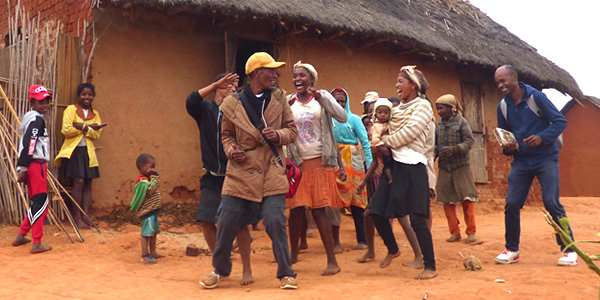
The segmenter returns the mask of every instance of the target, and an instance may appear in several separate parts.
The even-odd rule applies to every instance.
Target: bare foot
[[[251,271],[246,272],[244,270],[242,279],[240,283],[242,285],[248,285],[254,283],[253,276]]]
[[[301,242],[299,248],[299,250],[304,250],[308,249],[308,246],[306,242]]]
[[[424,262],[422,257],[418,258],[414,258],[416,259],[409,263],[404,263],[403,265],[408,267],[416,269],[420,269],[424,268]]]
[[[78,228],[81,229],[89,229],[89,226],[82,220],[78,220],[75,222]]]
[[[31,253],[34,254],[50,251],[52,248],[51,246],[47,246],[41,243],[34,243],[32,246]]]
[[[340,272],[341,270],[337,263],[335,263],[327,266],[325,270],[323,271],[321,275],[324,276],[331,276],[336,274]]]
[[[298,253],[291,252],[290,256],[291,260],[291,263],[294,264],[298,262]]]
[[[365,263],[365,262],[373,260],[375,257],[375,253],[372,251],[367,251],[364,255],[357,259],[358,262],[361,263]]]
[[[31,240],[31,239],[26,238],[25,236],[19,233],[18,232],[16,239],[13,241],[12,246],[16,247],[22,245],[26,244],[32,241]]]
[[[394,258],[400,257],[401,253],[399,250],[398,253],[394,254],[392,254],[388,253],[388,254],[380,264],[381,269],[382,268],[385,268],[389,266]]]
[[[368,249],[368,246],[366,244],[360,243],[356,245],[353,249],[354,250],[364,250]]]
[[[437,272],[433,270],[430,270],[426,269],[418,275],[415,279],[420,280],[426,280],[435,278],[437,276]]]
[[[342,249],[341,245],[337,244],[338,245],[334,245],[334,253],[337,254],[341,254],[343,253],[343,249]]]
[[[166,256],[161,254],[154,252],[156,253],[151,253],[151,256],[156,259],[163,258]]]

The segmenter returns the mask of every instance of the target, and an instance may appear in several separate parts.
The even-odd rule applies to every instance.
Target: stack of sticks
[[[21,135],[18,129],[20,125],[19,116],[23,116],[29,110],[28,87],[35,83],[42,84],[51,91],[56,91],[56,73],[57,49],[60,27],[60,23],[48,22],[40,29],[40,14],[33,18],[18,3],[12,16],[9,4],[9,40],[10,74],[8,79],[0,80],[0,139],[0,222],[18,225],[24,219],[29,206],[29,202],[27,192],[23,185],[16,181],[16,163],[18,156],[18,143]],[[49,222],[60,227],[72,243],[73,240],[62,224],[62,220],[66,217],[71,224],[79,240],[83,242],[83,238],[67,207],[62,195],[67,195],[73,203],[93,225],[100,232],[88,216],[55,177],[56,169],[53,164],[49,164],[48,171],[49,196],[52,200],[49,207]],[[56,122],[57,102],[52,101],[49,112],[46,116],[46,122],[51,142],[51,162],[58,151],[56,140],[51,138],[59,134],[54,126]],[[2,83],[7,84],[8,96],[2,87]]]

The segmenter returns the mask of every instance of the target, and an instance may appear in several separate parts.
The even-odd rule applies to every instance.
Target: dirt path
[[[325,255],[318,236],[309,239],[309,250],[300,255],[300,261],[293,266],[298,273],[299,289],[295,291],[278,289],[269,237],[263,232],[253,232],[256,238],[253,247],[252,261],[255,283],[247,287],[240,286],[241,262],[237,254],[233,257],[234,267],[232,275],[215,290],[203,290],[197,282],[211,270],[210,256],[188,257],[183,254],[187,243],[204,244],[201,232],[194,225],[181,228],[164,228],[165,233],[158,236],[158,248],[168,256],[155,265],[145,265],[139,262],[140,253],[139,227],[129,225],[119,232],[111,230],[104,223],[102,235],[90,230],[84,231],[85,243],[71,244],[56,228],[48,226],[43,240],[54,247],[51,252],[34,256],[29,253],[29,246],[11,247],[11,241],[19,228],[12,226],[0,227],[0,299],[63,299],[225,299],[239,297],[254,299],[336,299],[422,299],[428,290],[430,299],[597,299],[599,278],[582,263],[574,267],[557,267],[556,262],[560,254],[549,227],[536,207],[526,207],[522,212],[521,262],[513,265],[496,265],[493,258],[504,249],[502,199],[478,205],[477,210],[478,237],[485,243],[471,247],[463,242],[450,244],[445,242],[448,235],[446,222],[440,205],[434,205],[434,218],[433,233],[439,276],[430,281],[417,281],[412,278],[420,271],[403,267],[402,263],[411,261],[413,256],[399,225],[393,226],[403,255],[385,269],[378,268],[379,261],[386,254],[381,238],[376,237],[377,260],[360,265],[355,261],[363,252],[349,250],[356,244],[351,217],[343,217],[342,244],[347,251],[337,257],[343,272],[332,277],[323,277],[319,275],[325,265]],[[567,198],[562,200],[570,217],[577,240],[597,240],[600,232],[600,198]],[[485,270],[476,272],[464,271],[460,254],[473,255],[482,260]],[[581,244],[591,255],[600,253],[599,244]],[[505,283],[495,283],[494,279],[504,279]]]

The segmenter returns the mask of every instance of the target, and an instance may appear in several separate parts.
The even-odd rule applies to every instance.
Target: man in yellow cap
[[[291,110],[285,99],[285,92],[272,86],[277,77],[276,69],[284,66],[285,62],[276,62],[268,53],[259,52],[252,55],[246,63],[246,74],[250,76],[251,80],[240,93],[234,94],[224,99],[220,108],[223,112],[222,129],[222,142],[224,151],[229,160],[222,192],[222,197],[217,220],[217,239],[212,263],[214,270],[199,283],[206,288],[215,288],[221,279],[230,275],[232,265],[230,255],[232,244],[240,228],[246,224],[256,224],[262,218],[268,234],[272,241],[272,249],[278,265],[277,274],[282,289],[297,289],[296,274],[292,269],[286,229],[286,219],[284,215],[286,205],[285,194],[290,190],[285,171],[285,161],[282,146],[294,142],[297,136],[297,130]]]

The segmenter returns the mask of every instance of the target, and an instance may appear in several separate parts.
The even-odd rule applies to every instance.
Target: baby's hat
[[[393,106],[393,105],[391,101],[390,101],[386,98],[378,98],[375,103],[373,112],[375,113],[376,112],[378,107],[381,106],[385,106],[389,108],[391,113]]]

